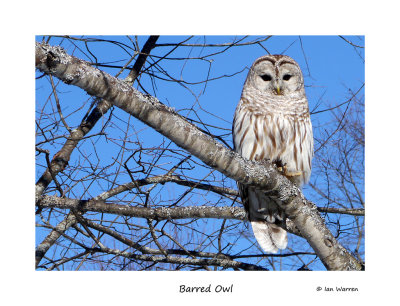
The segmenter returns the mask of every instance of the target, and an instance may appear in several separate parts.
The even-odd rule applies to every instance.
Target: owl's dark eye
[[[283,77],[283,80],[286,81],[291,80],[289,79],[293,76],[289,74],[285,74]]]
[[[271,81],[272,79],[271,75],[267,74],[262,75],[260,77],[265,81]]]

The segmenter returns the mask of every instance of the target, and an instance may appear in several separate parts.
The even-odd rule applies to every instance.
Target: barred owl
[[[240,101],[236,109],[233,124],[233,139],[235,151],[248,160],[260,161],[267,159],[276,165],[278,170],[300,188],[308,181],[311,173],[311,161],[313,154],[313,135],[307,99],[305,93],[303,77],[300,67],[292,58],[282,55],[267,55],[257,59],[251,67],[244,85]],[[253,232],[259,244],[265,252],[275,253],[279,250],[287,247],[287,233],[284,229],[286,217],[274,198],[255,188],[238,184],[242,200],[252,226]]]

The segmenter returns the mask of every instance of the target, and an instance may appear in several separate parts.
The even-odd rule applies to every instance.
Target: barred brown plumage
[[[246,159],[258,161],[267,159],[276,164],[291,181],[300,187],[308,182],[311,172],[311,161],[313,154],[313,139],[312,128],[307,99],[305,93],[303,77],[300,67],[292,58],[284,55],[267,55],[257,59],[251,67],[244,85],[241,98],[235,112],[233,124],[233,140],[236,152]],[[287,234],[285,230],[285,216],[283,211],[279,206],[278,200],[271,197],[253,187],[239,185],[242,201],[248,214],[256,239],[265,252],[275,253],[279,250],[287,247]]]

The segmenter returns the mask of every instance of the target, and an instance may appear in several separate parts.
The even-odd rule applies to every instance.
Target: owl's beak
[[[278,95],[281,95],[281,92],[279,84],[277,84],[276,87],[276,91]]]

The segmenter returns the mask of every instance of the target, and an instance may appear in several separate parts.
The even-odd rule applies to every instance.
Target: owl
[[[311,163],[313,155],[313,136],[308,104],[305,93],[303,75],[297,62],[288,56],[282,55],[267,55],[256,59],[249,71],[240,99],[235,112],[232,131],[235,151],[246,159],[256,161],[268,160],[277,166],[278,170],[300,188],[304,184],[308,182],[311,172]],[[287,245],[287,233],[285,229],[285,214],[278,204],[278,200],[253,187],[239,184],[239,191],[256,239],[264,251],[270,253],[275,253],[280,249],[285,249]]]

